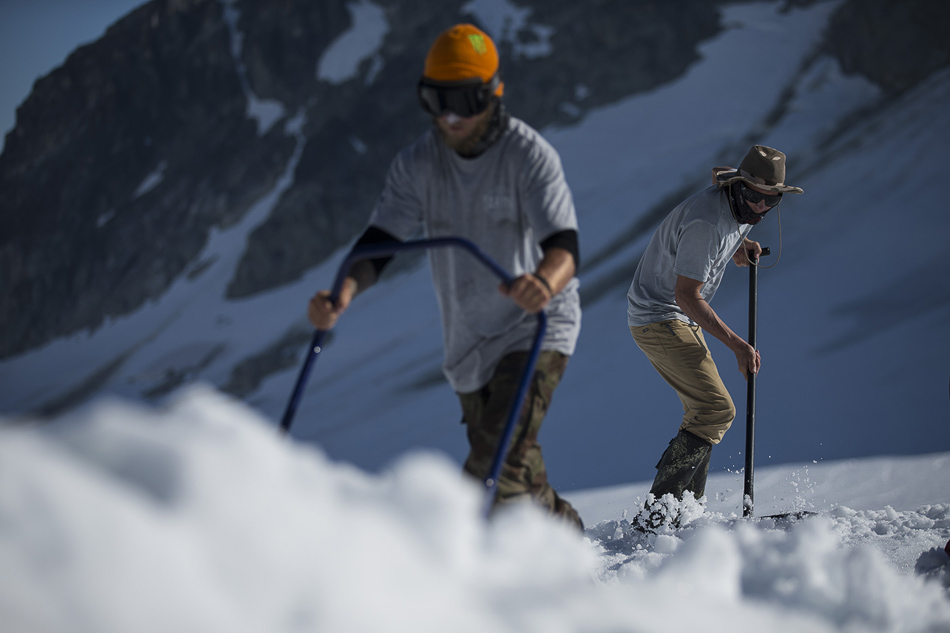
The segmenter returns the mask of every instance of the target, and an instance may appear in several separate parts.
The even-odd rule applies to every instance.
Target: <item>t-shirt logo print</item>
[[[510,209],[513,207],[513,200],[512,196],[502,195],[485,194],[482,199],[482,205],[486,211],[502,211]]]
[[[477,34],[469,34],[468,38],[475,51],[478,55],[482,55],[486,54],[487,50],[487,46],[484,39],[481,35]]]

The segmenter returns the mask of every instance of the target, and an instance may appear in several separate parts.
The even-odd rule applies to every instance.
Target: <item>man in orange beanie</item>
[[[431,249],[429,253],[432,277],[441,313],[445,354],[442,371],[458,395],[470,445],[465,471],[481,481],[489,475],[495,449],[502,435],[534,337],[536,319],[530,316],[544,309],[549,322],[542,348],[499,480],[496,505],[529,499],[582,530],[581,517],[549,484],[537,437],[551,398],[573,352],[579,332],[581,311],[575,275],[579,258],[576,213],[557,153],[535,130],[507,113],[500,99],[504,91],[496,46],[488,35],[471,24],[459,24],[441,33],[430,48],[416,92],[421,106],[432,117],[433,127],[395,157],[367,229],[356,245],[406,240],[421,226],[429,238],[456,236],[472,241],[515,277],[510,286],[499,286],[493,274],[459,249]],[[373,284],[391,257],[354,264],[335,305],[326,289],[314,295],[307,313],[317,329],[330,329],[357,294]]]

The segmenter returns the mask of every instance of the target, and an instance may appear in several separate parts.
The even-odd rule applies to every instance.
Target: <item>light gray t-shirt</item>
[[[679,204],[659,226],[639,263],[628,291],[628,326],[637,326],[674,319],[692,323],[675,301],[676,277],[680,275],[702,282],[701,296],[707,302],[711,301],[721,282],[726,266],[752,227],[748,224],[738,225],[729,207],[728,192],[713,185]]]
[[[446,147],[433,128],[396,156],[389,170],[385,186],[369,222],[404,241],[421,225],[427,237],[463,237],[473,242],[513,277],[535,271],[543,255],[539,243],[563,230],[578,230],[573,200],[556,151],[534,129],[512,116],[505,131],[493,145],[476,158],[466,159]],[[442,319],[445,354],[443,370],[453,388],[460,393],[474,392],[488,382],[499,360],[509,352],[530,349],[537,325],[536,317],[525,312],[497,290],[501,280],[466,250],[453,247],[429,249],[430,266]],[[548,322],[543,348],[572,355],[579,332],[581,312],[576,278],[552,300],[546,310]]]

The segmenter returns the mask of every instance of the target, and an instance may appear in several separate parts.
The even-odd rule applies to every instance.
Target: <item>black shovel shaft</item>
[[[743,516],[752,516],[754,504],[754,457],[755,435],[755,386],[756,374],[750,372],[747,383],[745,464],[744,477]],[[750,267],[748,343],[757,350],[756,332],[757,320],[757,288],[758,258],[751,250],[748,255],[752,263]],[[762,251],[763,256],[770,255],[770,249],[766,246]]]

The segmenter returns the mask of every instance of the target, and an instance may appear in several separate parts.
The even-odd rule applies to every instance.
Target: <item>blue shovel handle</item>
[[[458,237],[437,238],[363,245],[352,250],[341,264],[331,291],[330,301],[337,303],[344,282],[353,264],[362,260],[389,256],[405,251],[447,247],[459,247],[466,250],[501,279],[505,285],[510,285],[515,279],[471,241]],[[529,355],[502,437],[498,443],[490,472],[484,481],[489,493],[484,511],[487,516],[493,505],[497,492],[498,480],[537,361],[547,326],[547,319],[543,310],[537,313],[538,324]],[[318,330],[314,333],[307,356],[301,369],[281,422],[281,431],[288,434],[311,371],[320,353],[328,330]]]

